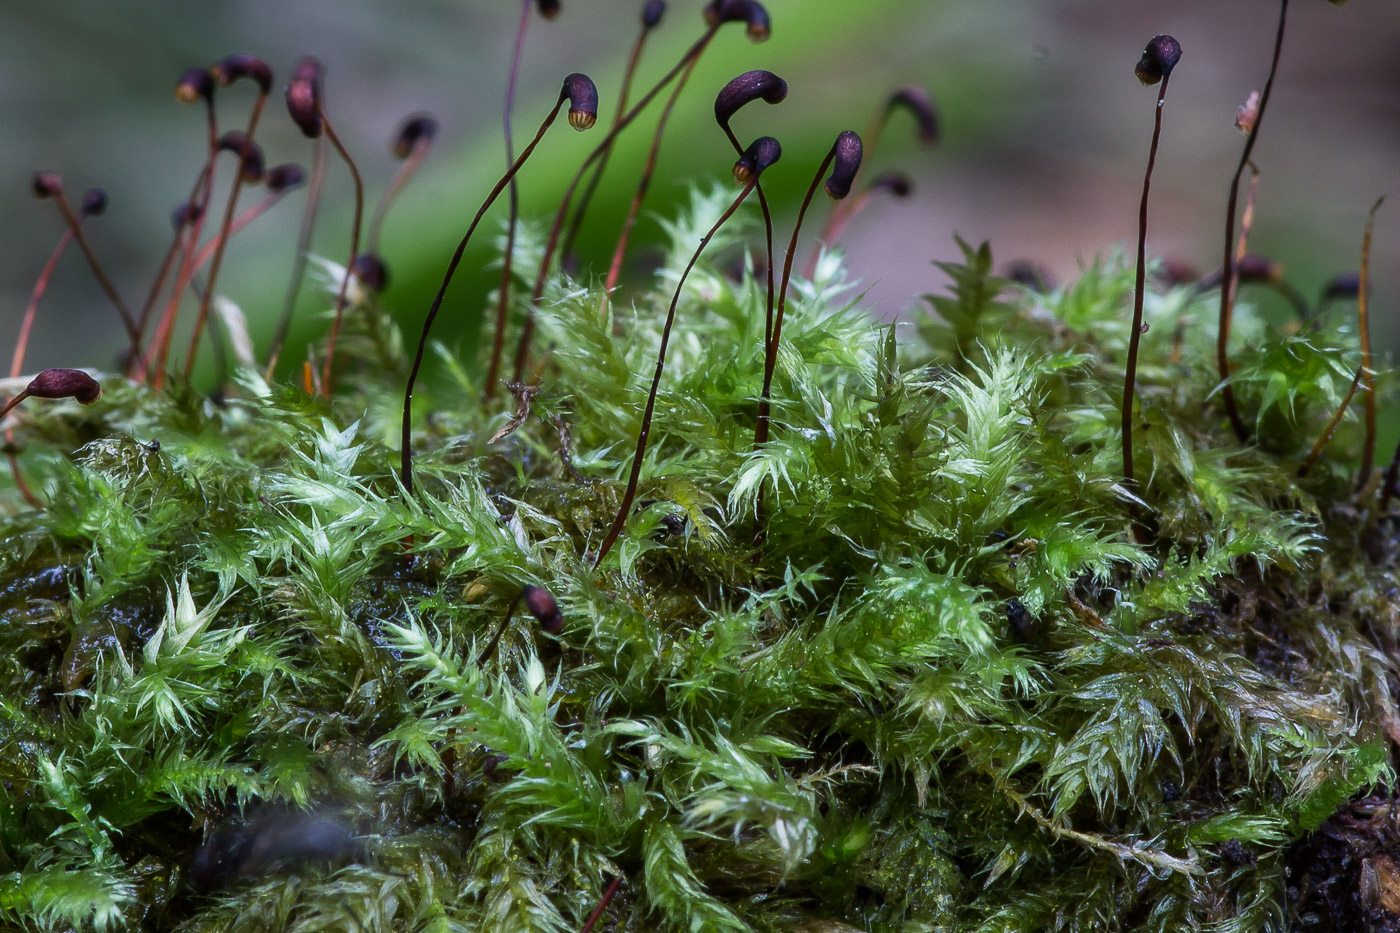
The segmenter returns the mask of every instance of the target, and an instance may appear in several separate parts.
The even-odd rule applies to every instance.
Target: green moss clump
[[[1037,294],[992,278],[989,249],[966,247],[951,291],[911,325],[873,325],[833,255],[793,290],[775,384],[773,441],[751,449],[762,371],[763,288],[720,273],[740,242],[730,228],[685,286],[635,516],[598,572],[590,558],[617,505],[673,282],[728,194],[697,194],[649,291],[600,321],[596,289],[553,290],[540,315],[550,361],[535,397],[482,411],[479,388],[451,359],[441,382],[418,396],[415,495],[405,497],[394,476],[403,362],[397,331],[377,307],[358,308],[341,348],[354,360],[331,405],[245,372],[222,406],[184,387],[162,394],[109,379],[100,403],[29,411],[22,464],[48,504],[4,519],[0,689],[0,917],[30,930],[577,930],[619,874],[606,930],[815,931],[1281,930],[1290,911],[1284,853],[1353,796],[1389,778],[1387,730],[1394,728],[1395,528],[1375,510],[1375,482],[1353,493],[1354,425],[1348,423],[1305,483],[1293,474],[1350,382],[1358,350],[1340,311],[1302,333],[1276,333],[1241,310],[1238,391],[1260,443],[1239,446],[1215,407],[1213,305],[1183,288],[1149,296],[1141,371],[1140,489],[1121,485],[1117,420],[1133,270],[1117,255],[1092,264],[1076,284]],[[519,612],[485,664],[477,656],[524,584],[546,586],[565,610],[558,637]]]

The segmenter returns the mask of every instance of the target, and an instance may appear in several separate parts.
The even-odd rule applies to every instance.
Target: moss
[[[1261,443],[1240,446],[1216,409],[1211,301],[1184,288],[1148,296],[1141,371],[1140,488],[1121,484],[1117,416],[1133,271],[1115,254],[1087,266],[1081,281],[1044,294],[996,280],[989,248],[966,246],[951,289],[910,325],[874,326],[833,254],[794,287],[775,384],[773,440],[751,449],[762,371],[762,285],[721,274],[743,237],[723,232],[685,287],[635,514],[600,570],[590,560],[617,507],[673,281],[729,195],[698,193],[650,287],[600,321],[595,289],[555,287],[538,322],[553,353],[534,398],[482,408],[478,388],[457,369],[416,398],[416,493],[406,497],[394,478],[403,342],[382,308],[357,307],[342,346],[347,372],[329,405],[245,371],[219,404],[182,385],[162,394],[107,378],[100,403],[29,410],[22,463],[46,505],[4,519],[0,599],[0,915],[27,928],[231,930],[577,930],[615,876],[625,879],[607,914],[611,930],[1274,930],[1288,914],[1288,848],[1354,797],[1389,782],[1395,652],[1395,526],[1376,510],[1375,482],[1354,493],[1355,425],[1350,421],[1305,483],[1293,474],[1349,383],[1358,348],[1339,310],[1302,335],[1274,332],[1243,311],[1237,392]],[[489,661],[478,656],[525,583],[547,587],[565,610],[557,637],[519,611]],[[1366,859],[1374,904],[1394,868],[1358,843],[1343,867]]]

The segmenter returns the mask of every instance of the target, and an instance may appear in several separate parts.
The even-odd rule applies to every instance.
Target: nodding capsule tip
[[[185,71],[175,85],[174,92],[176,99],[181,103],[190,104],[202,99],[208,100],[212,99],[215,84],[214,79],[209,70],[201,67],[191,67]]]
[[[1242,257],[1236,265],[1236,272],[1240,281],[1248,283],[1256,283],[1275,282],[1281,279],[1283,274],[1283,269],[1281,265],[1269,258],[1262,255],[1250,253]]]
[[[255,81],[264,95],[270,93],[273,81],[272,70],[266,61],[258,56],[247,53],[236,53],[223,58],[208,69],[212,76],[220,85],[227,86],[238,80],[246,78]]]
[[[1155,85],[1170,75],[1183,53],[1180,44],[1173,36],[1162,34],[1152,38],[1144,49],[1140,61],[1136,64],[1135,72],[1140,82],[1145,86]]]
[[[772,28],[770,15],[764,6],[756,0],[750,0],[748,14],[745,20],[747,37],[754,43],[764,42],[771,37]]]
[[[101,386],[94,378],[81,370],[57,368],[40,371],[26,387],[27,394],[34,397],[53,399],[66,398],[73,398],[82,404],[92,404],[101,394]]]
[[[824,184],[827,195],[835,200],[844,199],[849,193],[860,167],[863,155],[863,144],[861,138],[856,132],[847,130],[839,134],[835,146],[835,154],[831,173]]]
[[[737,76],[725,85],[716,97],[714,108],[715,117],[720,126],[727,127],[734,114],[740,109],[755,100],[761,99],[770,104],[776,104],[784,100],[788,93],[788,84],[774,73],[764,70],[753,70]]]
[[[914,85],[906,85],[895,90],[887,100],[885,113],[887,117],[894,109],[901,107],[908,109],[916,121],[918,140],[926,146],[938,144],[941,135],[938,109],[932,98],[924,88]]]
[[[537,0],[537,6],[539,14],[545,19],[550,20],[557,18],[561,11],[561,4],[560,0]]]
[[[294,68],[292,78],[285,90],[285,98],[289,114],[307,138],[315,139],[321,136],[323,131],[323,119],[320,113],[322,64],[313,57],[303,57]]]
[[[261,147],[247,138],[246,134],[241,131],[229,131],[219,140],[219,150],[228,151],[240,156],[242,160],[242,171],[239,179],[244,183],[251,184],[262,181],[265,163]]]
[[[526,606],[544,631],[555,634],[562,630],[564,621],[556,599],[544,588],[527,584],[522,591],[522,598]]]
[[[885,191],[897,198],[906,198],[911,194],[913,185],[911,180],[906,174],[898,172],[891,172],[880,175],[870,185],[870,189]]]
[[[1324,288],[1323,301],[1358,297],[1360,289],[1359,273],[1354,272],[1340,273],[1332,278]]]
[[[781,146],[776,138],[764,136],[754,141],[734,164],[733,175],[737,183],[743,185],[748,183],[781,159]]]
[[[406,159],[420,146],[427,147],[435,137],[439,127],[437,120],[429,114],[419,113],[407,118],[396,133],[392,146],[392,153],[400,160]]]
[[[306,175],[302,166],[294,163],[286,163],[272,167],[266,171],[263,181],[267,188],[273,192],[278,193],[297,188],[304,183]]]
[[[1005,271],[1005,277],[1014,283],[1041,293],[1049,292],[1053,286],[1053,278],[1042,266],[1032,260],[1018,260],[1010,264]]]
[[[103,214],[107,205],[107,195],[104,189],[97,187],[91,187],[85,192],[80,207],[80,213],[85,216],[97,216]]]
[[[642,24],[644,29],[649,30],[655,28],[660,22],[666,10],[666,0],[647,0],[642,10]]]
[[[357,255],[351,267],[351,272],[367,289],[376,294],[380,293],[386,288],[389,281],[389,274],[387,266],[381,258],[372,253],[362,253]]]
[[[203,208],[197,204],[187,202],[179,205],[172,212],[171,218],[173,227],[178,231],[197,222],[203,216]]]
[[[566,98],[571,102],[568,117],[570,124],[576,129],[581,131],[589,129],[596,123],[599,97],[597,89],[593,81],[582,73],[572,73],[565,78],[560,98]]]
[[[63,191],[61,177],[58,173],[47,171],[39,171],[33,176],[32,189],[36,197],[42,199],[60,196]]]
[[[702,11],[706,23],[710,26],[716,26],[731,22],[741,22],[748,23],[752,14],[753,0],[711,0]]]

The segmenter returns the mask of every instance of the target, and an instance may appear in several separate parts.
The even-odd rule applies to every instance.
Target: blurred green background
[[[839,129],[864,130],[889,89],[910,81],[928,86],[943,110],[943,145],[930,151],[916,146],[906,117],[891,126],[871,171],[904,169],[917,185],[907,202],[879,202],[850,226],[843,244],[877,314],[892,318],[943,284],[929,261],[957,256],[951,235],[991,240],[999,264],[1032,259],[1062,280],[1097,253],[1132,239],[1155,94],[1136,83],[1131,70],[1145,41],[1158,31],[1177,35],[1186,53],[1173,79],[1154,194],[1149,251],[1210,271],[1218,262],[1225,190],[1243,141],[1232,126],[1235,108],[1267,73],[1277,6],[1272,0],[868,0],[769,0],[774,38],[754,46],[735,25],[719,33],[674,117],[648,210],[666,214],[684,195],[688,179],[725,179],[733,156],[710,115],[714,93],[730,76],[759,66],[779,72],[792,87],[784,105],[746,109],[734,122],[740,138],[774,134],[785,143],[784,163],[766,181],[787,230],[811,172]],[[168,213],[187,193],[205,149],[201,111],[175,103],[169,89],[183,69],[240,50],[262,53],[278,71],[278,93],[260,136],[271,163],[310,160],[310,149],[285,116],[279,90],[297,56],[314,53],[326,62],[328,109],[376,199],[396,167],[387,144],[404,114],[427,109],[443,124],[438,146],[387,222],[382,249],[395,277],[384,301],[414,333],[457,237],[504,167],[499,112],[520,4],[514,0],[222,0],[210,4],[163,0],[4,0],[0,75],[0,334],[14,333],[35,276],[63,228],[54,208],[28,194],[33,169],[59,170],[71,194],[102,184],[112,204],[88,229],[129,304],[139,304],[169,235]],[[1279,259],[1304,293],[1312,297],[1333,273],[1356,268],[1366,209],[1400,178],[1400,3],[1363,0],[1338,9],[1322,0],[1295,0],[1280,77],[1255,156],[1263,171],[1253,248]],[[602,124],[610,119],[625,58],[636,35],[641,0],[563,0],[563,14],[551,23],[532,15],[516,112],[518,141],[528,140],[570,70],[590,73],[603,93]],[[118,322],[73,250],[61,267],[33,339],[28,370],[51,365],[110,366],[122,343]],[[247,312],[261,352],[280,308],[302,206],[298,193],[232,245],[219,286]],[[642,120],[619,149],[581,240],[584,261],[606,261],[650,135],[651,120]],[[550,215],[571,171],[601,135],[554,130],[520,178],[524,214]],[[1395,306],[1400,290],[1400,202],[1381,212],[1375,235],[1375,324],[1382,346],[1396,346]],[[482,271],[500,222],[492,219],[451,294],[439,337],[470,341],[493,276]],[[702,0],[675,0],[648,44],[638,88],[661,74],[700,33]],[[350,184],[334,161],[314,251],[343,263],[348,247]],[[244,86],[219,98],[226,127],[241,126],[253,94]],[[303,340],[320,330],[310,314],[326,301],[306,288],[296,331]],[[640,223],[633,253],[640,256],[659,228],[649,216]]]

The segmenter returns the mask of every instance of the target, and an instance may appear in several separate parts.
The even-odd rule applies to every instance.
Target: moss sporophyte
[[[313,142],[312,167],[264,167],[259,128],[281,116],[270,64],[241,54],[179,77],[176,99],[202,107],[207,145],[140,313],[132,316],[82,232],[107,204],[95,188],[74,212],[54,172],[33,179],[65,218],[16,338],[2,425],[13,478],[0,529],[0,925],[36,930],[998,931],[1392,929],[1400,922],[1393,746],[1399,740],[1396,469],[1372,470],[1376,410],[1393,403],[1395,379],[1377,363],[1368,338],[1369,221],[1357,272],[1343,272],[1314,306],[1273,264],[1247,253],[1253,194],[1234,228],[1241,178],[1268,178],[1253,156],[1274,78],[1238,118],[1249,139],[1230,190],[1223,268],[1202,281],[1149,258],[1148,195],[1153,164],[1183,157],[1162,127],[1168,78],[1180,89],[1206,61],[1157,35],[1135,69],[1159,89],[1133,253],[1110,252],[1058,287],[1031,266],[998,278],[990,246],[958,242],[948,286],[899,325],[875,325],[831,242],[872,192],[909,190],[874,145],[890,114],[907,109],[926,143],[940,136],[934,99],[912,86],[877,101],[866,138],[841,128],[866,117],[820,105],[826,157],[796,156],[746,122],[799,118],[799,93],[775,111],[788,83],[763,69],[702,89],[735,156],[698,173],[686,208],[664,222],[660,261],[634,277],[621,260],[659,157],[666,119],[727,23],[760,40],[784,26],[753,0],[715,0],[695,18],[652,0],[626,19],[622,94],[570,73],[550,99],[518,101],[543,121],[528,145],[470,184],[488,192],[449,260],[430,308],[395,307],[394,249],[378,237],[389,204],[427,156],[439,122],[413,113],[391,139],[399,168],[359,242],[364,185],[326,115],[319,63],[301,59],[284,91],[290,118]],[[348,264],[327,261],[327,339],[277,366],[304,271],[298,255],[284,307],[238,309],[217,288],[242,273],[224,247],[308,180],[298,254],[309,248],[330,140],[356,181]],[[22,376],[29,334],[62,249],[78,242],[131,342],[120,373],[60,368]],[[511,262],[497,295],[447,295],[470,239],[502,192],[533,183],[529,159],[563,110],[574,127],[600,133],[552,220],[499,211]],[[628,170],[615,143],[669,87],[621,230],[585,213],[601,174]],[[806,185],[778,276],[760,183]],[[628,89],[660,30],[699,31],[686,53],[632,104]],[[1275,328],[1236,293],[1251,281],[1292,290],[1304,320]],[[491,331],[455,351],[429,341],[434,317],[474,305]],[[527,24],[589,7],[521,0],[507,88],[530,62]],[[610,262],[594,270],[568,262],[574,236],[603,239]],[[836,202],[815,245],[801,225],[820,183]],[[217,361],[217,385],[190,379],[205,352]],[[501,382],[505,341],[517,340],[513,380]],[[242,188],[265,196],[240,215]]]

